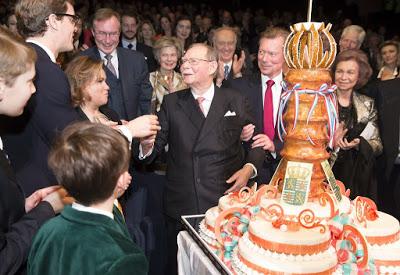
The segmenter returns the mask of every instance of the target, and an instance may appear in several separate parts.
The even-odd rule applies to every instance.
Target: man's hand
[[[157,135],[152,135],[141,139],[140,142],[140,144],[142,148],[142,152],[143,156],[146,156],[151,149],[153,148],[156,136]]]
[[[253,137],[254,142],[252,144],[252,148],[261,147],[266,151],[273,152],[275,152],[275,146],[274,144],[268,136],[264,134],[259,134]]]
[[[243,127],[240,137],[242,141],[246,141],[246,142],[250,140],[254,132],[255,125],[252,124],[248,124]]]
[[[158,121],[158,117],[154,115],[144,115],[130,121],[126,125],[131,132],[133,137],[136,138],[141,138],[156,135],[157,133],[161,128]]]
[[[40,189],[36,191],[27,198],[26,197],[25,204],[25,210],[27,214],[30,211],[40,203],[46,196],[55,191],[61,188],[62,187],[58,185],[54,185],[49,187]]]
[[[239,191],[242,187],[246,186],[249,179],[250,179],[254,172],[253,167],[250,165],[244,165],[241,169],[234,173],[226,182],[233,185],[232,187],[225,191],[225,195],[231,192]]]
[[[236,76],[240,74],[244,65],[245,59],[245,53],[243,49],[241,52],[241,54],[239,58],[236,54],[234,54],[233,59],[232,67],[233,75]]]

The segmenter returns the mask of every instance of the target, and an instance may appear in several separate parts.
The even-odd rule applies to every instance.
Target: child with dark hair
[[[143,252],[132,242],[121,214],[116,208],[115,202],[128,187],[131,180],[128,169],[130,154],[128,141],[117,131],[107,126],[98,123],[82,122],[68,126],[53,147],[49,155],[49,166],[53,171],[58,181],[76,201],[69,207],[65,208],[61,215],[51,220],[41,228],[34,240],[28,261],[28,274],[37,274],[147,274],[148,266]]]

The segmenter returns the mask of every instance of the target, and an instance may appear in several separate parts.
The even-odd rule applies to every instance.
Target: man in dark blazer
[[[277,119],[282,89],[283,73],[282,69],[284,64],[283,46],[286,38],[289,33],[284,29],[276,27],[267,30],[260,35],[258,57],[258,64],[259,72],[224,82],[223,87],[231,87],[236,89],[244,94],[249,98],[255,117],[255,126],[264,134],[259,134],[253,137],[253,142],[252,146],[261,146],[266,152],[263,165],[258,174],[258,183],[269,183],[280,160],[279,151],[283,148],[283,143],[279,140],[277,132]],[[266,106],[272,104],[273,113],[273,122],[275,131],[272,136],[268,136],[267,132],[264,126],[264,110]],[[244,140],[250,139],[254,125],[247,125],[244,129]],[[269,80],[274,80],[271,88],[272,94],[272,102],[265,100]]]
[[[153,51],[152,47],[147,46],[146,44],[142,43],[137,40],[137,32],[139,25],[139,21],[137,15],[133,12],[128,11],[122,13],[121,18],[121,39],[119,45],[121,47],[135,51],[139,51],[144,55],[146,62],[148,66],[148,71],[151,72],[155,71],[157,68],[157,63],[154,57]]]
[[[168,144],[167,163],[167,183],[164,194],[164,212],[166,216],[169,253],[169,269],[176,263],[176,236],[181,228],[179,221],[181,215],[205,213],[208,208],[217,205],[219,198],[224,194],[232,191],[236,191],[245,186],[250,178],[255,176],[263,160],[264,154],[263,150],[259,147],[251,149],[247,155],[242,146],[240,136],[243,126],[253,122],[249,103],[245,97],[235,90],[219,88],[213,84],[213,77],[218,67],[216,50],[206,45],[201,43],[191,45],[182,59],[181,72],[185,82],[191,88],[165,96],[159,114],[161,129],[157,136],[142,140],[140,157],[146,157],[153,150],[149,158],[150,160]],[[172,268],[169,274],[174,274]]]
[[[117,112],[121,119],[126,120],[130,120],[135,118],[141,114],[146,114],[150,113],[150,104],[152,93],[152,87],[149,80],[149,75],[144,57],[142,53],[118,47],[120,32],[120,15],[112,9],[104,8],[96,11],[93,20],[93,27],[92,31],[95,39],[96,46],[87,50],[82,53],[95,59],[100,59],[104,61],[107,80],[106,81],[110,88],[108,106],[112,109]]]
[[[377,162],[380,167],[379,172],[382,176],[378,178],[382,181],[378,185],[378,200],[380,209],[400,219],[400,157],[399,142],[400,96],[400,78],[395,78],[397,79],[377,82],[377,105],[379,117],[379,122],[380,134],[383,145],[383,153],[380,157]]]
[[[73,6],[66,0],[63,5],[57,4],[55,0],[37,1],[26,0],[22,1],[27,7],[22,8],[17,14],[20,34],[25,37],[35,50],[38,58],[35,64],[36,74],[34,83],[36,87],[36,94],[31,98],[23,115],[17,118],[4,121],[2,125],[7,133],[4,137],[4,144],[17,177],[27,197],[35,190],[56,184],[55,178],[49,169],[47,163],[47,158],[50,147],[56,135],[72,122],[80,120],[71,102],[70,88],[67,77],[56,62],[57,55],[62,52],[73,50],[73,35],[79,18],[75,15]],[[137,120],[130,121],[126,126],[134,137],[141,135],[142,126],[147,125],[146,135],[152,132],[151,127],[155,131],[157,120],[154,116],[148,116]],[[45,9],[44,6],[51,6],[54,10]],[[145,71],[143,76],[148,78]]]

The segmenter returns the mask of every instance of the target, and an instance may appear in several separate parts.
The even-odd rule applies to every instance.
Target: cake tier
[[[287,74],[285,78],[289,85],[290,90],[294,84],[301,83],[301,89],[305,89],[318,90],[322,84],[326,84],[330,85],[332,81],[329,69],[290,69]]]
[[[328,245],[326,249],[320,250],[320,252],[302,255],[298,254],[278,253],[271,246],[271,249],[266,249],[251,240],[251,232],[244,234],[242,238],[239,240],[239,244],[233,255],[232,267],[236,273],[241,274],[332,274],[335,272],[337,263],[337,257],[334,248]],[[293,241],[291,245],[298,245],[299,248],[305,245],[305,243],[301,241],[301,236],[305,236],[310,242],[310,234],[303,232],[297,232],[297,239],[292,239],[290,235],[289,238]],[[277,230],[273,228],[273,229],[265,233],[273,237]],[[282,245],[282,243],[276,242],[276,246]],[[315,231],[311,230],[314,235],[315,237]],[[290,232],[281,232],[285,234]]]
[[[312,201],[309,200],[305,205],[301,207],[297,206],[285,205],[284,208],[284,214],[287,216],[298,217],[301,211],[305,209],[309,209],[314,213],[316,218],[326,220],[330,219],[334,212],[329,203],[323,206],[316,200]],[[335,204],[335,208],[339,210],[339,214],[344,213],[350,213],[351,209],[351,205],[350,201],[347,197],[343,196],[341,202]],[[265,209],[266,209],[271,205],[280,203],[280,197],[276,198],[278,199],[273,199],[263,198],[260,203],[260,206]]]

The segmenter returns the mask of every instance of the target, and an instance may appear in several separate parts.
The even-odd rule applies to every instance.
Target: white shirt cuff
[[[131,145],[133,137],[133,136],[128,127],[124,125],[120,125],[118,126],[117,127],[117,128],[128,140]]]
[[[253,176],[252,174],[251,179],[256,177],[257,175],[257,170],[255,166],[251,163],[247,163],[244,165],[250,165],[252,167],[253,171]]]
[[[143,155],[143,149],[141,143],[139,146],[139,160],[142,160],[146,158],[151,155],[151,154],[153,151],[154,145],[149,152],[145,155]]]

